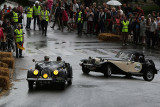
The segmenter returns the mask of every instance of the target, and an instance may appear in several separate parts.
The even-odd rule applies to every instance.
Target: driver
[[[62,59],[59,55],[57,58],[58,63],[59,62],[63,61],[62,60]]]
[[[44,61],[49,61],[49,56],[44,56]]]

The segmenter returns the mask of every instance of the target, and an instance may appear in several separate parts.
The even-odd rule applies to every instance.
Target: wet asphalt
[[[41,35],[41,33],[37,27],[35,32],[31,26],[32,30],[26,31],[24,27],[25,37],[25,42],[24,46],[26,51],[23,51],[24,59],[16,59],[16,67],[12,84],[13,84],[11,88],[7,94],[0,98],[0,107],[160,107],[160,74],[156,75],[153,81],[149,82],[144,81],[142,77],[138,77],[126,78],[120,75],[114,75],[110,78],[105,78],[102,73],[98,73],[90,72],[89,75],[84,75],[79,64],[81,59],[86,58],[90,56],[94,57],[98,56],[102,56],[113,57],[118,51],[123,50],[134,50],[143,52],[146,56],[154,61],[157,69],[160,69],[160,50],[148,48],[139,45],[129,44],[129,46],[124,46],[120,43],[106,43],[97,39],[96,35],[87,35],[77,36],[76,31],[70,33],[65,29],[63,33],[55,27],[55,31],[49,27],[53,24],[51,23],[48,27],[47,37]],[[64,61],[68,62],[72,65],[73,71],[73,86],[68,87],[64,90],[59,90],[55,85],[54,87],[44,86],[39,89],[35,88],[32,92],[28,90],[28,84],[26,80],[27,73],[27,69],[34,68],[34,64],[31,59],[42,60],[45,55],[49,55],[51,60],[56,60],[56,56],[61,56]]]

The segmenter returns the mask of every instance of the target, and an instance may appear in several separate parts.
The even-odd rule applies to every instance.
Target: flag
[[[17,48],[22,49],[20,50],[25,50],[25,48],[17,43]]]

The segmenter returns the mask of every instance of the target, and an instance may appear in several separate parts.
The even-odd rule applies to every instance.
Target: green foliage
[[[160,7],[157,5],[151,5],[147,6],[142,6],[143,11],[144,9],[144,14],[151,14],[153,10],[154,11],[159,12],[160,11]]]

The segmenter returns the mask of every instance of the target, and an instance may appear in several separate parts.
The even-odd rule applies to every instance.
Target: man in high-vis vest
[[[35,4],[35,6],[33,6],[33,10],[34,24],[34,31],[36,27],[36,20],[39,27],[39,30],[41,30],[40,19],[39,19],[41,8],[40,4],[39,6],[39,1],[36,1]]]
[[[49,17],[50,19],[49,15],[50,16],[49,12],[46,7],[47,6],[43,6],[40,14],[41,25],[42,31],[42,36],[44,33],[46,37],[47,36],[47,32],[48,22],[50,20]]]
[[[31,21],[33,17],[33,7],[32,9],[33,5],[31,4],[29,8],[27,10],[27,22],[26,29],[29,30],[30,30]]]
[[[122,27],[122,33],[123,45],[127,45],[128,35],[128,30],[129,22],[125,16],[123,21],[121,21]]]
[[[24,34],[23,36],[24,32],[23,34],[23,29],[21,29],[21,25],[19,23],[18,28],[19,29],[15,29],[14,34],[14,38],[16,46],[16,58],[19,58],[17,57],[22,58],[23,58],[22,54],[22,50],[18,48],[18,45],[22,46],[24,42]]]
[[[15,8],[13,8],[12,15],[12,24],[16,30],[17,27],[18,21],[18,16],[17,9]]]
[[[78,35],[82,35],[82,31],[83,23],[83,17],[82,13],[78,7],[77,11],[76,18],[78,30]]]

